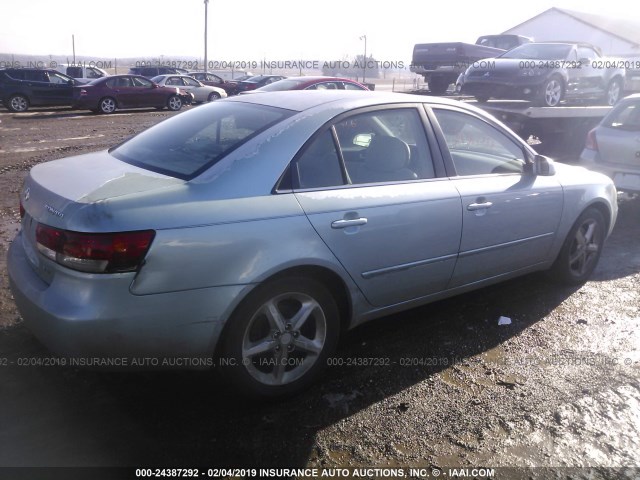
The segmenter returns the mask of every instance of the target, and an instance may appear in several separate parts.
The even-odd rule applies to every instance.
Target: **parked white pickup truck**
[[[78,64],[76,65],[59,65],[56,70],[73,78],[82,83],[87,83],[98,78],[110,75],[108,73],[100,68],[93,66],[86,66]]]

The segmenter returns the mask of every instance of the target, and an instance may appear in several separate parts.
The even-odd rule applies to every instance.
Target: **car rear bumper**
[[[606,175],[613,180],[617,190],[634,193],[640,193],[640,160],[638,166],[604,162],[602,161],[597,151],[585,148],[580,157],[581,165],[588,169],[602,173]]]
[[[212,365],[213,353],[224,322],[244,286],[228,286],[149,295],[134,295],[128,290],[135,274],[89,275],[69,270],[68,274],[56,274],[50,284],[43,281],[31,265],[19,234],[10,246],[7,263],[11,289],[25,324],[48,349],[59,355],[101,361],[90,365],[106,366],[117,365],[116,360],[126,359],[124,366],[136,366],[132,359],[151,358],[143,367],[203,369]]]

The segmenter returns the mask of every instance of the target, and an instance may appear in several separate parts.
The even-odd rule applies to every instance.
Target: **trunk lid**
[[[90,230],[99,230],[100,216],[109,214],[100,207],[107,200],[125,196],[145,193],[174,186],[183,185],[185,181],[128,164],[112,157],[107,150],[53,161],[37,165],[33,168],[25,181],[20,199],[21,203],[29,217],[40,223],[59,228],[74,230],[81,229],[81,225],[74,225],[73,218],[75,213],[88,207],[95,209],[94,215],[96,221]]]

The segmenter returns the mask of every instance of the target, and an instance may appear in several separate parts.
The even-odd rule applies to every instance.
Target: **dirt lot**
[[[108,117],[54,109],[17,114],[0,111],[0,264],[0,393],[0,467],[16,466],[241,467],[441,467],[476,467],[528,467],[493,478],[638,478],[640,470],[640,199],[621,198],[619,220],[592,281],[580,288],[557,287],[542,275],[531,276],[373,322],[348,334],[337,356],[342,365],[330,367],[318,385],[302,395],[277,403],[252,403],[237,399],[214,373],[100,373],[69,368],[23,366],[26,360],[50,356],[21,323],[8,289],[4,256],[19,226],[18,190],[29,167],[39,162],[105,148],[173,114],[155,111],[122,112]],[[389,358],[388,366],[361,365],[366,358]],[[548,470],[530,467],[581,467],[575,470]],[[510,317],[512,324],[498,325],[499,316]],[[624,471],[612,467],[636,467]]]

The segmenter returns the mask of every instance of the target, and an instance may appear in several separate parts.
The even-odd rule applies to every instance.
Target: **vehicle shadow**
[[[0,465],[77,466],[106,465],[110,466],[251,467],[302,467],[322,454],[315,440],[318,432],[346,421],[352,416],[381,402],[393,401],[393,415],[400,415],[405,406],[395,400],[396,395],[419,384],[427,385],[435,375],[453,365],[489,351],[539,322],[575,292],[576,288],[559,288],[539,274],[525,277],[372,322],[346,334],[334,362],[343,365],[329,367],[318,383],[307,391],[291,398],[271,402],[239,398],[215,372],[135,373],[99,372],[60,367],[0,367],[0,383],[4,388],[0,418],[4,426],[0,431]],[[49,355],[21,325],[0,333],[0,347],[10,362]],[[512,325],[498,326],[498,318],[503,315],[513,319]],[[362,359],[379,359],[379,363],[364,365]],[[421,365],[419,359],[430,359]]]

